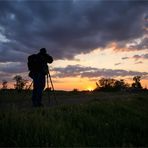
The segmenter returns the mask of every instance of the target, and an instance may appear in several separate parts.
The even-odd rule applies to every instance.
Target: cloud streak
[[[148,58],[148,54],[144,54],[140,55],[137,54],[131,57],[122,57],[122,60],[133,59],[136,61],[141,60],[147,60]]]
[[[113,65],[117,66],[123,64],[119,62],[120,63],[116,63]]]
[[[68,66],[63,68],[57,67],[58,68],[53,68],[53,70],[56,74],[53,76],[56,77],[62,78],[67,77],[83,77],[81,78],[86,77],[90,78],[103,77],[115,77],[122,76],[120,77],[132,76],[141,75],[139,76],[144,76],[148,75],[148,73],[146,72],[131,71],[116,69],[118,70],[106,69],[102,69],[91,67],[84,67],[80,65],[68,65]]]
[[[140,61],[138,62],[134,63],[136,64],[142,64],[144,62]]]
[[[12,74],[25,72],[27,68],[27,65],[25,63],[15,62],[6,62],[4,63],[0,63],[0,72],[5,73],[9,73],[10,74],[11,73]]]

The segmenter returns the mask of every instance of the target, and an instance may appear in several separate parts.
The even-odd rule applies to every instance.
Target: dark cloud
[[[28,54],[23,52],[10,49],[9,50],[6,48],[2,48],[4,49],[0,49],[0,62],[13,62],[11,61],[16,62],[27,62],[27,58]]]
[[[123,70],[117,69],[119,70],[105,69],[100,69],[92,67],[84,67],[80,65],[68,65],[67,67],[63,68],[55,68],[52,70],[56,72],[57,73],[53,76],[56,77],[62,78],[67,77],[78,77],[76,76],[85,77],[91,78],[100,77],[113,77],[124,76],[122,77],[129,76],[135,76],[137,75],[144,76],[148,75],[148,73],[146,72],[130,71]]]
[[[141,42],[130,46],[128,50],[133,50],[148,49],[146,33],[148,12],[147,5],[148,7],[148,2],[139,0],[134,1],[128,0],[112,1],[96,0],[92,1],[68,0],[38,1],[16,0],[14,1],[0,1],[0,69],[1,75],[5,73],[9,74],[13,74],[27,71],[27,67],[26,64],[28,55],[38,51],[39,49],[43,47],[47,48],[49,53],[56,59],[72,59],[76,55],[80,53],[87,53],[99,47],[102,48],[106,47],[110,42],[116,42],[118,47],[125,47],[126,43],[135,39],[143,37]],[[90,76],[97,75],[109,76],[120,75],[119,71],[110,70],[104,69],[104,71],[88,67],[88,72],[85,68],[77,66],[77,70],[70,67],[67,68],[74,71],[65,71],[63,68],[63,75],[61,69],[57,69],[57,75],[60,70],[60,77],[70,76],[73,72],[73,76],[77,76],[79,71],[79,75],[84,76],[90,75]],[[147,55],[142,57],[147,59]],[[121,75],[125,73],[124,70]]]
[[[12,80],[12,74],[11,73],[1,72],[0,73],[0,83],[4,80],[8,81]]]
[[[134,49],[132,50],[147,50],[148,48],[148,37],[145,37],[142,39],[141,40],[138,44],[138,42],[134,42],[134,45],[130,45],[129,48],[130,50]]]
[[[73,58],[76,54],[89,52],[93,49],[99,47],[105,47],[109,43],[113,41],[118,42],[128,41],[142,36],[146,33],[143,28],[146,22],[147,10],[148,2],[139,0],[135,1],[126,0],[116,1],[108,1],[98,0],[94,1],[64,0],[61,1],[57,0],[52,1],[0,1],[0,33],[10,42],[0,42],[0,49],[4,50],[4,47],[9,51],[13,50],[27,53],[27,54],[37,50],[42,47],[47,47],[49,52],[51,52],[56,59]]]

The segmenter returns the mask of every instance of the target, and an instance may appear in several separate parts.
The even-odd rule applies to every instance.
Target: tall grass
[[[13,147],[22,146],[29,147],[38,146],[47,147],[51,146],[56,147],[73,146],[77,147],[86,146],[101,146],[110,147],[117,146],[132,147],[134,146],[147,147],[148,145],[148,100],[146,97],[139,95],[141,96],[134,97],[134,99],[129,99],[128,101],[124,101],[124,99],[120,99],[108,101],[107,100],[101,101],[97,100],[91,101],[88,103],[76,105],[61,105],[57,107],[48,108],[28,109],[23,109],[13,108],[0,111],[0,146],[15,146]]]

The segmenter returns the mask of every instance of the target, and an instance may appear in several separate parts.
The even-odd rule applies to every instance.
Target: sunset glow
[[[86,90],[91,91],[93,91],[95,89],[90,86],[89,87],[88,86]]]

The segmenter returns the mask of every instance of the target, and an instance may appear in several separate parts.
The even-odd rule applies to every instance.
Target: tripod
[[[48,90],[49,103],[50,105],[50,96],[49,92],[50,94],[49,89],[49,81],[50,79],[51,87],[52,92],[53,90],[54,99],[56,103],[57,106],[58,103],[56,98],[54,86],[51,78],[50,71],[48,69],[48,74],[46,75],[47,81],[47,89],[48,87],[47,92]]]

